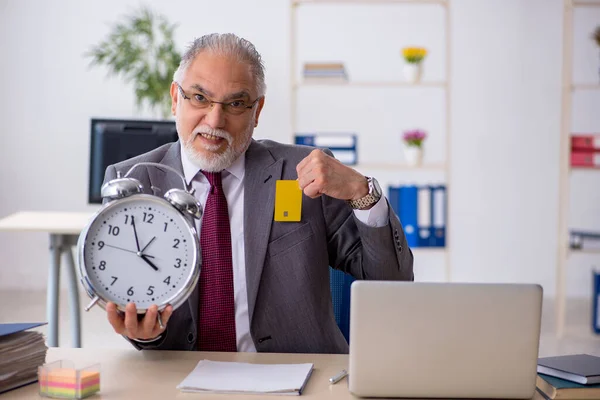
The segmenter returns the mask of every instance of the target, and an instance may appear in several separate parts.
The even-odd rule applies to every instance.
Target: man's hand
[[[165,330],[159,326],[157,317],[158,315],[158,307],[155,305],[150,306],[143,318],[139,321],[136,307],[134,303],[127,303],[126,310],[124,316],[118,312],[116,304],[109,302],[106,308],[108,319],[115,332],[119,334],[124,335],[133,340],[137,339],[146,340],[158,337]],[[162,322],[165,329],[173,310],[172,306],[168,305],[161,313]]]
[[[323,194],[327,195],[333,198],[344,200],[355,200],[366,196],[369,192],[367,180],[364,176],[355,170],[343,164],[336,159],[326,154],[319,149],[315,149],[297,165],[298,182],[305,195],[311,198],[316,198]]]

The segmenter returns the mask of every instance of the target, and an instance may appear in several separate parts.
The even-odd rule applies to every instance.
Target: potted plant
[[[170,24],[164,16],[157,15],[143,6],[137,12],[125,17],[114,25],[111,31],[106,39],[92,48],[85,56],[91,58],[91,66],[105,65],[108,69],[109,75],[119,75],[128,83],[132,83],[135,91],[136,105],[140,110],[144,105],[160,117],[167,118],[170,114],[171,101],[169,90],[174,72],[180,63],[180,54],[176,49],[173,37],[175,28],[175,24]]]
[[[421,78],[423,66],[422,65],[423,61],[427,54],[427,49],[420,47],[407,47],[402,49],[402,54],[406,62],[403,69],[404,75],[407,81],[413,83],[419,82]]]
[[[600,26],[598,26],[592,35],[593,40],[595,41],[599,48],[600,48]],[[599,67],[599,76],[600,74],[600,65]]]
[[[413,166],[419,166],[422,164],[423,156],[423,143],[428,134],[424,131],[419,129],[412,130],[408,130],[403,133],[404,149],[405,154],[408,165]]]

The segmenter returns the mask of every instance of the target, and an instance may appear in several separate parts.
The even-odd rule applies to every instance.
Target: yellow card
[[[301,220],[302,196],[302,191],[300,188],[297,180],[277,180],[276,183],[274,221],[287,222],[296,222]]]

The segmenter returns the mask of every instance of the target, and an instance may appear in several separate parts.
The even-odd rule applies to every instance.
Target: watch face
[[[91,296],[97,295],[103,302],[114,301],[122,310],[128,302],[135,302],[138,311],[142,312],[153,304],[157,304],[161,308],[171,303],[175,308],[185,300],[197,282],[199,271],[197,265],[199,260],[197,238],[195,230],[185,217],[165,200],[157,197],[144,194],[139,194],[111,202],[99,212],[80,238],[80,269],[83,283]]]
[[[382,194],[382,191],[380,186],[378,182],[375,178],[370,178],[372,186],[373,186],[373,194],[377,199],[381,198]]]

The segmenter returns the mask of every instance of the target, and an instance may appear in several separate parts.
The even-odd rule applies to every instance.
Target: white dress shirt
[[[250,323],[249,318],[245,263],[244,232],[244,191],[245,157],[243,153],[230,167],[223,171],[222,176],[223,190],[227,200],[230,222],[234,287],[234,296],[237,350],[241,352],[255,352],[256,348],[250,334]],[[204,209],[208,196],[210,185],[206,177],[200,171],[187,157],[182,146],[181,151],[182,166],[186,181],[195,191],[195,196],[199,201]],[[388,207],[383,195],[381,200],[368,210],[354,210],[356,216],[361,222],[377,228],[387,224]],[[201,221],[197,221],[196,227],[200,233]]]

